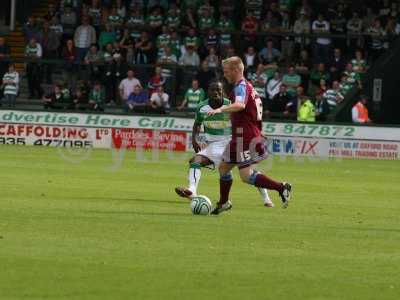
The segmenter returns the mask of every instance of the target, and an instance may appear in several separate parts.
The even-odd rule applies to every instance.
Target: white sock
[[[189,190],[191,190],[193,194],[193,195],[197,195],[197,190],[198,186],[201,176],[201,169],[199,168],[190,168],[189,171],[188,179],[189,181]]]
[[[269,196],[267,189],[258,187],[257,189],[262,197],[264,204],[267,203],[272,203],[272,201]]]

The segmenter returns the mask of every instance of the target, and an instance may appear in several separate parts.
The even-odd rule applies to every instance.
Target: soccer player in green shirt
[[[178,195],[190,199],[197,194],[197,190],[201,175],[201,167],[210,167],[214,169],[218,167],[221,161],[223,153],[231,138],[231,122],[229,113],[219,113],[209,116],[208,111],[230,104],[230,100],[223,97],[223,85],[219,80],[210,84],[208,92],[209,98],[199,104],[197,108],[192,134],[192,142],[195,154],[190,161],[190,165],[188,177],[189,184],[189,188],[181,187],[176,187],[175,190]],[[264,206],[273,208],[273,204],[269,197],[267,190],[258,188],[264,202]],[[204,127],[205,139],[205,147],[201,147],[198,141],[200,131],[202,126]]]

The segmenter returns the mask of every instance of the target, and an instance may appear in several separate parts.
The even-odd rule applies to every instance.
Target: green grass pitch
[[[294,185],[294,197],[287,210],[282,210],[276,193],[270,192],[277,207],[273,209],[264,208],[256,190],[240,182],[236,172],[232,192],[233,210],[218,216],[194,216],[190,214],[189,204],[175,195],[173,188],[186,183],[188,154],[175,155],[174,160],[163,153],[158,161],[146,152],[147,161],[138,161],[135,152],[126,152],[124,157],[110,151],[100,150],[79,154],[47,148],[0,146],[0,299],[336,299],[400,299],[400,161],[344,160],[321,160],[317,162],[275,158],[263,163],[260,168],[275,178],[288,180]],[[218,177],[216,172],[204,170],[199,190],[215,201],[218,195]]]

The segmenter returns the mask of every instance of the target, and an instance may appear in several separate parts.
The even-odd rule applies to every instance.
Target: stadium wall
[[[9,110],[0,110],[0,144],[10,144],[36,146],[118,149],[156,149],[176,151],[191,151],[191,131],[194,119],[165,116],[136,116],[76,113],[40,112]],[[269,152],[275,155],[291,156],[382,159],[396,160],[400,158],[400,127],[383,127],[305,123],[263,122],[263,133],[269,137]]]

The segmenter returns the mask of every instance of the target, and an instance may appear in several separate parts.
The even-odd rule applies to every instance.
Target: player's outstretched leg
[[[197,191],[201,176],[201,167],[209,165],[214,163],[211,160],[204,156],[198,155],[196,155],[191,159],[189,163],[190,165],[188,175],[188,182],[189,186],[188,188],[184,187],[177,187],[175,188],[175,192],[180,196],[186,198],[191,199],[192,197],[197,195]]]
[[[289,204],[290,196],[292,188],[290,184],[282,182],[278,182],[267,176],[261,173],[254,170],[250,167],[246,167],[239,170],[240,174],[242,180],[247,183],[255,186],[259,188],[263,188],[277,191],[281,198],[283,208],[287,208],[288,204]]]
[[[197,190],[198,186],[201,176],[201,163],[197,162],[191,162],[188,174],[188,178],[189,188],[183,187],[177,187],[176,186],[175,191],[178,195],[182,197],[192,199],[190,198],[196,195],[197,195]]]

